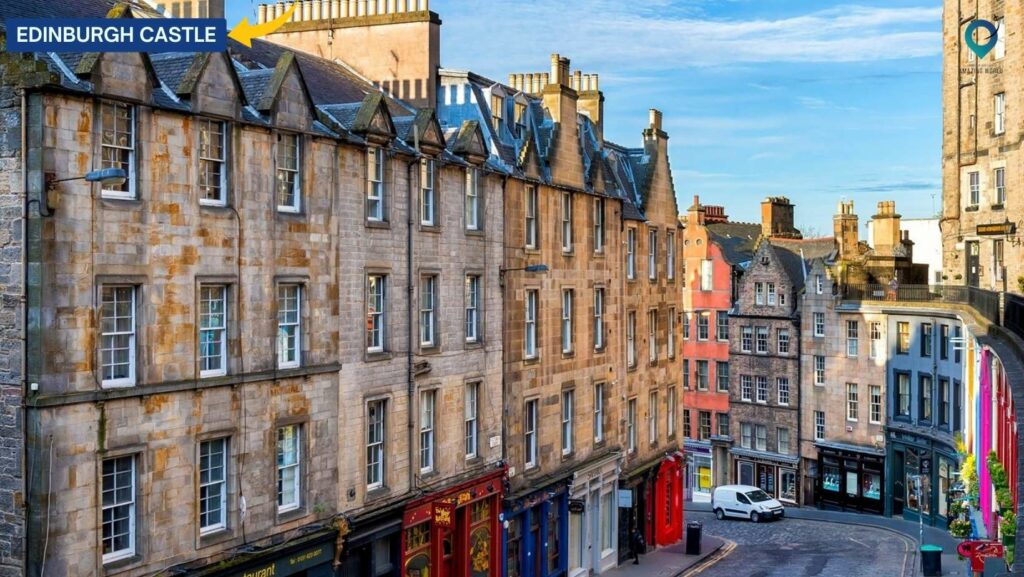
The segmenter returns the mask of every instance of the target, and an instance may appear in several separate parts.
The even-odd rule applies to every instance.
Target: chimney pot
[[[583,82],[582,77],[583,79],[582,72],[578,70],[574,72],[573,81],[573,89],[579,91],[583,90]]]
[[[547,85],[551,83],[548,73],[542,73],[540,78],[541,82],[540,88],[536,92],[541,92]]]
[[[266,14],[267,16],[267,6],[264,4],[260,4],[258,7],[258,12],[257,23],[263,23],[267,21]]]
[[[693,198],[693,205],[695,206],[700,206],[699,195],[694,195]]]
[[[662,130],[662,112],[656,109],[650,109],[650,128],[657,130]]]
[[[551,55],[551,78],[555,83],[559,83],[560,59],[560,55],[556,53]]]

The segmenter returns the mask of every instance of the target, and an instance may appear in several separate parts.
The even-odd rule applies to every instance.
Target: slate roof
[[[154,69],[161,80],[173,91],[177,91],[182,81],[194,62],[196,55],[195,53],[162,53],[160,54],[151,54],[150,59]]]
[[[727,261],[735,267],[751,260],[762,230],[761,225],[757,224],[734,222],[714,223],[707,225],[711,241],[718,245]]]
[[[809,239],[783,239],[775,238],[768,240],[774,248],[787,274],[793,283],[795,289],[800,290],[804,287],[806,273],[810,268],[811,260],[820,259],[830,260],[834,254],[835,250],[834,238],[830,237]]]

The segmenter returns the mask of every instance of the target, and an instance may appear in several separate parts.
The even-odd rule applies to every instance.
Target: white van
[[[783,518],[786,513],[782,504],[757,487],[744,485],[727,485],[715,488],[712,496],[711,505],[717,519],[721,520],[727,517],[748,518],[753,522]]]

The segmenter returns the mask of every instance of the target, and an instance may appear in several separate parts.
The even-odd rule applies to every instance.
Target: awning
[[[885,455],[885,449],[844,443],[824,440],[814,442],[816,447],[838,451],[852,452],[882,457]]]

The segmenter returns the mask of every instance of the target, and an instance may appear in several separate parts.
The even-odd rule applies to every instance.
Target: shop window
[[[881,476],[879,473],[865,472],[862,481],[862,496],[867,499],[876,500],[880,500],[881,492]]]
[[[559,569],[559,561],[560,547],[558,522],[559,518],[559,511],[557,501],[549,507],[547,522],[547,570],[549,574],[553,573]]]
[[[430,522],[423,522],[406,529],[406,545],[405,558],[408,559],[405,564],[405,574],[411,577],[426,577],[430,571]]]
[[[614,506],[612,492],[606,492],[601,497],[601,543],[602,551],[608,551],[613,549],[614,533],[614,514],[616,510]]]
[[[521,577],[523,573],[522,569],[521,550],[522,541],[521,532],[521,520],[517,516],[509,520],[509,524],[507,530],[506,553],[506,567],[508,577]]]
[[[490,527],[491,513],[491,502],[488,498],[472,504],[470,508],[470,577],[486,577],[490,574],[491,562],[491,531]]]
[[[794,502],[796,501],[797,481],[796,471],[791,469],[779,469],[779,499]]]
[[[749,462],[739,462],[738,467],[738,474],[739,484],[748,485],[752,485],[754,481],[754,473],[753,464]]]
[[[569,531],[569,570],[572,572],[584,568],[584,547],[583,543],[585,538],[584,517],[582,513],[570,512]]]
[[[830,458],[825,458],[822,471],[822,484],[823,490],[833,492],[839,492],[841,479],[838,461]]]
[[[946,499],[949,491],[950,479],[950,472],[952,465],[949,460],[939,456],[939,465],[938,472],[939,476],[938,483],[938,515],[945,517],[948,513],[948,505]]]
[[[846,483],[845,487],[847,496],[853,498],[857,497],[857,495],[859,484],[859,480],[857,470],[857,463],[852,461],[845,461],[846,475]]]

